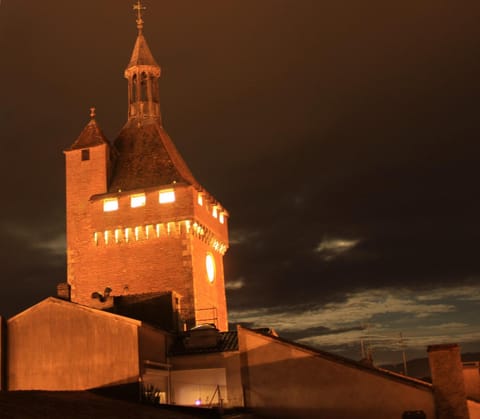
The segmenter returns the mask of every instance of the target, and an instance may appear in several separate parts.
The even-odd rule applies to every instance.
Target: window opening
[[[140,99],[142,102],[146,102],[148,100],[147,97],[147,83],[148,79],[146,73],[142,71],[141,75],[140,94]]]
[[[117,198],[106,198],[108,199],[104,199],[103,206],[104,213],[105,212],[109,212],[118,210],[119,207],[118,200]]]
[[[160,191],[159,196],[159,203],[161,203],[162,204],[175,202],[175,194],[174,190],[166,190],[164,191]]]
[[[82,161],[86,161],[90,160],[90,150],[88,149],[85,149],[81,150],[81,159]]]

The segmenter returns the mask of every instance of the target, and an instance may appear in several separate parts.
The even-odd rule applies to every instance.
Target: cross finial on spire
[[[142,13],[145,9],[146,11],[146,7],[142,5],[141,0],[137,0],[137,3],[133,5],[133,10],[137,12],[137,17],[136,21],[137,25],[137,29],[141,32],[143,28],[143,22],[144,24]]]
[[[96,115],[96,109],[95,107],[91,107],[90,110],[90,115],[91,119],[94,119]]]

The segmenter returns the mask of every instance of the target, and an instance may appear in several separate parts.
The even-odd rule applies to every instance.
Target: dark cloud
[[[11,224],[0,226],[0,247],[2,251],[2,272],[0,278],[2,289],[0,300],[1,315],[9,317],[34,304],[47,296],[55,294],[55,288],[58,283],[65,281],[65,259],[63,238],[52,236],[51,232],[44,230],[39,236],[36,230],[29,228],[27,222],[20,226]]]
[[[238,2],[183,0],[171,4],[148,1],[145,32],[151,48],[162,68],[161,95],[164,125],[200,182],[229,209],[232,245],[226,257],[229,305],[232,309],[286,306],[342,300],[348,291],[392,287],[426,288],[438,285],[453,287],[470,283],[480,272],[476,249],[480,238],[478,181],[478,103],[480,96],[480,7],[476,2],[464,7],[447,1],[398,2],[335,2],[271,0]],[[2,275],[1,312],[12,313],[53,292],[55,283],[65,280],[64,260],[54,251],[64,230],[64,167],[62,151],[74,141],[88,119],[89,106],[96,105],[99,124],[111,140],[118,133],[126,117],[126,83],[122,76],[136,35],[130,1],[106,0],[77,2],[18,0],[0,5],[0,34],[2,101],[0,105],[2,198],[0,210],[1,232]],[[336,241],[357,241],[341,251],[330,246]],[[9,233],[16,231],[29,232],[29,240]]]

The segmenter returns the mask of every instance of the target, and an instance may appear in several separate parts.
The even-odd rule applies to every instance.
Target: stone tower
[[[140,296],[171,291],[179,296],[183,321],[189,327],[205,322],[214,323],[221,331],[228,328],[224,280],[223,256],[228,247],[227,212],[196,180],[163,127],[161,118],[158,82],[161,70],[153,57],[143,34],[142,6],[138,4],[137,28],[138,34],[130,61],[124,73],[128,83],[128,119],[115,141],[111,145],[97,124],[93,109],[90,121],[70,148],[66,150],[67,271],[67,282],[61,293],[73,302],[98,308],[105,308],[118,296]]]

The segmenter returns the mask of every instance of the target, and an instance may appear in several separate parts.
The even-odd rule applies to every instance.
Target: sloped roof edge
[[[7,320],[8,323],[16,320],[27,315],[36,310],[42,306],[49,304],[55,304],[81,311],[86,312],[92,313],[96,315],[107,317],[121,321],[139,326],[143,326],[143,322],[127,317],[97,309],[75,303],[61,299],[53,297],[48,297],[43,300],[21,312],[12,317]]]
[[[320,357],[330,361],[339,363],[349,367],[355,368],[396,381],[415,387],[419,387],[425,390],[432,390],[432,384],[418,379],[372,366],[369,366],[357,361],[352,360],[335,354],[320,350],[282,338],[266,334],[256,330],[251,329],[238,325],[237,330],[257,335],[267,339],[273,340],[279,343],[302,351],[307,352],[316,357]]]
[[[194,186],[198,189],[203,189],[192,173],[186,162],[176,147],[174,143],[162,125],[156,124],[157,129],[164,145],[166,150],[183,179]]]

